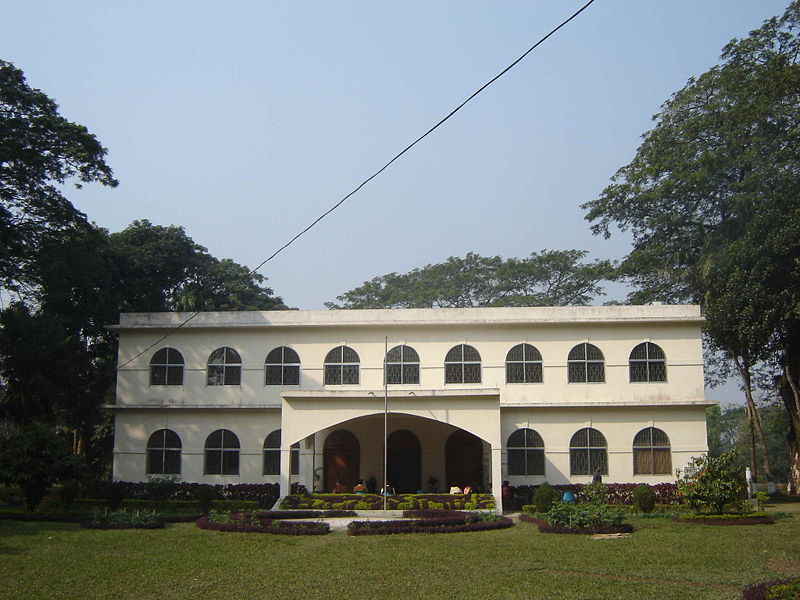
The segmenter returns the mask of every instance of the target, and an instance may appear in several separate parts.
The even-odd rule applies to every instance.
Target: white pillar
[[[280,497],[288,496],[291,492],[290,484],[291,462],[291,447],[284,442],[286,438],[282,436],[280,462],[280,477],[279,481],[280,485]]]
[[[492,445],[491,451],[492,491],[496,507],[499,512],[502,511],[502,446],[498,445]]]
[[[310,436],[302,441],[301,439],[299,480],[306,488],[309,492],[313,492],[314,451],[314,436]]]

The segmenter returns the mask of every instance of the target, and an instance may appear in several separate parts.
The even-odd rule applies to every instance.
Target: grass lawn
[[[519,523],[507,530],[445,535],[410,535],[350,537],[340,532],[318,537],[295,537],[203,531],[190,524],[169,524],[165,530],[86,531],[73,524],[0,521],[0,599],[110,599],[125,598],[171,600],[297,599],[345,597],[407,600],[488,599],[672,599],[739,598],[743,585],[765,579],[800,574],[800,505],[782,505],[778,509],[794,511],[796,517],[777,520],[776,525],[727,527],[679,524],[663,519],[633,519],[637,530],[629,539],[593,540],[585,536],[540,534],[534,525]]]

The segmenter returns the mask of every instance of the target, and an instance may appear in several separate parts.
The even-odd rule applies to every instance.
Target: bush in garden
[[[536,490],[533,495],[533,504],[535,505],[538,512],[548,512],[554,503],[560,499],[561,495],[556,489],[547,482],[543,482]]]
[[[547,514],[547,525],[578,529],[596,529],[610,527],[620,527],[624,521],[624,514],[620,510],[606,507],[598,504],[561,503],[555,503]]]
[[[655,507],[656,501],[656,494],[650,486],[646,484],[642,484],[635,487],[633,490],[634,503],[638,511],[644,513],[651,513]]]
[[[603,504],[606,502],[609,490],[609,486],[600,482],[584,485],[578,494],[578,499],[581,501],[596,504]]]
[[[59,491],[59,497],[64,506],[67,510],[71,509],[80,492],[80,482],[76,479],[66,479],[63,483]]]
[[[736,450],[716,457],[705,455],[698,458],[693,458],[690,464],[692,474],[685,475],[677,481],[677,493],[681,499],[696,511],[709,510],[717,514],[723,514],[726,506],[731,505],[740,505],[745,495],[746,487],[744,476],[738,464],[738,454]]]
[[[208,485],[199,485],[194,491],[195,496],[200,506],[201,511],[203,515],[208,515],[213,502],[217,497],[217,491],[214,486]]]
[[[91,518],[81,523],[82,528],[95,529],[126,529],[131,528],[152,529],[163,528],[165,524],[158,513],[154,511],[135,511],[129,512],[124,510],[120,511],[95,510]]]

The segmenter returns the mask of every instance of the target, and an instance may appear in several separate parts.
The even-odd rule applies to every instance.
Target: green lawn
[[[193,524],[173,524],[162,530],[92,531],[71,524],[0,521],[0,599],[13,598],[105,599],[124,598],[171,600],[299,599],[344,597],[441,600],[450,599],[526,599],[652,598],[665,599],[739,598],[742,585],[762,579],[800,574],[800,514],[780,520],[773,526],[729,527],[678,524],[662,519],[634,519],[637,530],[630,539],[594,540],[584,536],[540,534],[534,525],[520,523],[507,530],[445,535],[412,535],[349,537],[339,532],[320,537],[283,537],[260,534],[237,534],[198,530]]]

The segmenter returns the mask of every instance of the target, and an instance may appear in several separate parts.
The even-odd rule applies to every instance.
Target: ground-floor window
[[[168,474],[181,474],[181,451],[182,445],[179,437],[174,431],[167,429],[162,429],[153,433],[148,440],[146,448],[147,458],[146,473],[155,475]]]
[[[653,427],[649,427],[640,431],[635,437],[633,442],[634,474],[671,474],[671,451],[669,438],[666,433],[659,429]]]
[[[281,430],[275,430],[265,438],[263,453],[263,475],[280,475],[280,469]],[[291,475],[299,475],[299,464],[300,444],[297,442],[291,446]]]
[[[512,433],[507,440],[508,458],[508,475],[517,476],[545,476],[544,443],[542,438],[534,429],[522,428]]]
[[[602,433],[592,428],[584,428],[574,434],[570,443],[570,475],[592,475],[599,465],[601,474],[608,475],[607,442]]]
[[[205,443],[204,462],[204,474],[235,475],[239,475],[239,464],[240,444],[237,436],[232,432],[226,429],[221,429],[215,431],[209,435]]]

